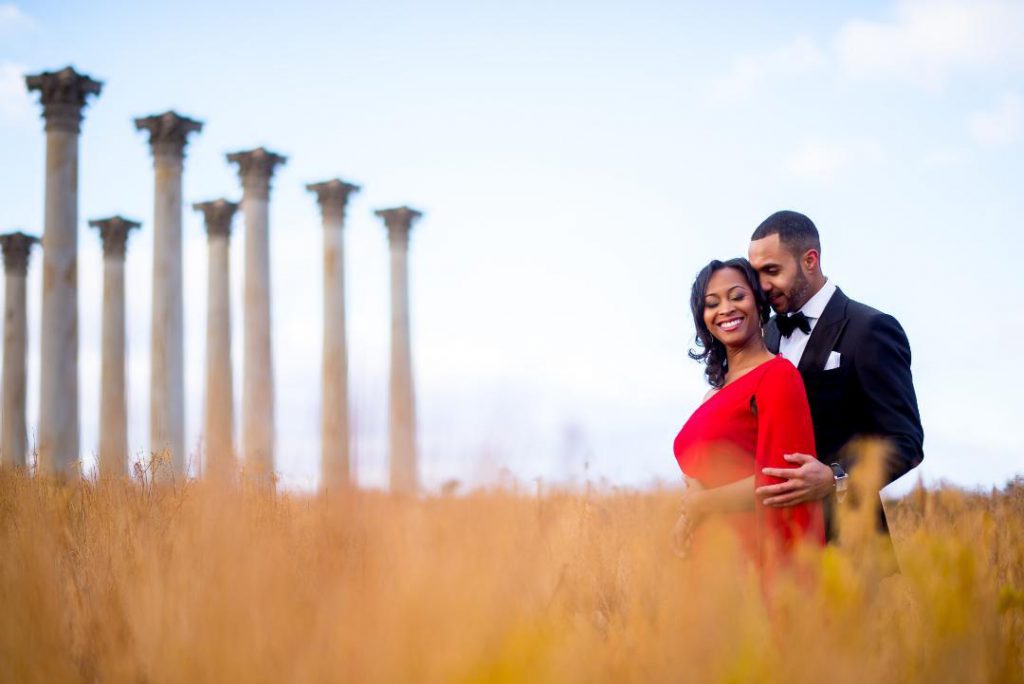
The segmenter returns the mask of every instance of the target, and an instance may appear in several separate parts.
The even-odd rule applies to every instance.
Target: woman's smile
[[[736,330],[741,326],[745,319],[743,315],[739,316],[731,317],[717,323],[718,327],[724,332],[732,332]]]

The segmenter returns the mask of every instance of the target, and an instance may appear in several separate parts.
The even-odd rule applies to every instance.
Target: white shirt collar
[[[828,278],[820,290],[811,297],[800,310],[809,319],[816,319],[820,318],[829,301],[838,287]]]

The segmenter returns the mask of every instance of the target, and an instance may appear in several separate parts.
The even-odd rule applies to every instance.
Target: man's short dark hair
[[[818,250],[819,256],[821,251],[819,234],[813,222],[806,216],[795,211],[783,210],[772,214],[760,224],[751,236],[751,241],[762,239],[774,235],[778,235],[781,244],[787,248],[798,259],[810,249]]]

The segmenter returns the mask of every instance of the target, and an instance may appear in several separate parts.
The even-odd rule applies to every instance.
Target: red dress
[[[674,442],[674,454],[684,474],[699,481],[706,488],[718,487],[755,475],[755,487],[785,481],[761,474],[762,467],[796,467],[783,459],[784,454],[800,453],[816,455],[812,421],[802,377],[790,361],[778,355],[725,386],[696,410],[679,433]],[[769,548],[774,548],[784,557],[789,555],[799,539],[825,545],[824,524],[821,502],[816,502],[781,508],[766,507],[758,499],[752,512],[725,514],[721,516],[736,532],[747,551],[763,566]]]

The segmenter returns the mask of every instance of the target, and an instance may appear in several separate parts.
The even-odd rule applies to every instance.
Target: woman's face
[[[711,277],[705,292],[703,319],[712,335],[727,347],[742,347],[755,335],[760,335],[761,328],[754,294],[742,273],[736,269],[727,267],[716,271]]]

